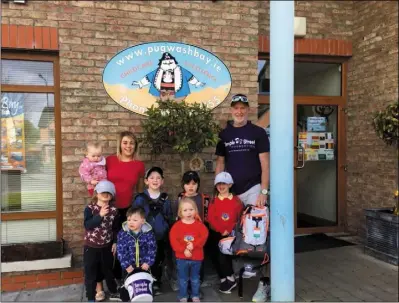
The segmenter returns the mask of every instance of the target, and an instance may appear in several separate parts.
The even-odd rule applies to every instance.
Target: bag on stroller
[[[240,222],[237,223],[235,228],[229,237],[221,239],[219,243],[219,248],[222,253],[239,257],[245,257],[245,259],[250,259],[259,260],[259,265],[250,267],[252,272],[259,269],[268,263],[269,259],[268,250],[269,209],[268,206],[259,207],[248,205],[243,211]],[[244,265],[239,271],[239,277],[238,288],[239,296],[242,297],[242,279],[246,269]]]

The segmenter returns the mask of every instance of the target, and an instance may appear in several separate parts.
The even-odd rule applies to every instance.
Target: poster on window
[[[24,124],[24,109],[23,98],[13,99],[7,94],[2,94],[1,105],[1,170],[16,170],[25,171],[26,165],[25,155]]]
[[[322,133],[318,132],[299,132],[298,137],[298,145],[303,148],[304,148],[305,152],[305,161],[334,160],[334,147],[335,145],[333,135],[331,132]]]

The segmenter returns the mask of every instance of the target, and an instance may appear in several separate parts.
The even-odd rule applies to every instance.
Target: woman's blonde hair
[[[138,155],[138,142],[137,138],[132,132],[128,131],[124,131],[120,133],[117,140],[117,155],[118,159],[121,159],[122,150],[121,149],[121,143],[123,138],[125,137],[129,137],[134,141],[134,145],[135,145],[132,157],[132,159],[135,159]]]
[[[192,206],[195,211],[195,217],[197,220],[201,220],[199,214],[198,208],[194,200],[188,197],[183,197],[180,201],[178,207],[178,216],[181,220],[182,216],[183,206],[184,203],[188,203]]]

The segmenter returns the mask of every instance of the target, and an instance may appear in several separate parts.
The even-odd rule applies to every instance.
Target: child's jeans
[[[191,298],[200,298],[200,272],[202,261],[198,261],[182,259],[177,259],[176,261],[178,278],[179,286],[179,299],[188,298],[188,290],[187,292],[188,284],[188,280],[191,284]]]

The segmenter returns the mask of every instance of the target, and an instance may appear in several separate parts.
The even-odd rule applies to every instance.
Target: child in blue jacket
[[[170,251],[170,247],[168,239],[168,235],[170,228],[170,224],[173,219],[170,201],[166,193],[161,192],[161,186],[163,185],[164,179],[163,170],[159,167],[152,167],[146,172],[144,181],[146,185],[146,188],[143,193],[139,193],[135,198],[133,202],[133,207],[140,207],[144,208],[146,221],[150,224],[154,232],[157,243],[157,251],[154,265],[151,267],[151,271],[156,280],[154,283],[154,295],[160,295],[163,263],[165,259],[166,254]]]
[[[155,261],[156,251],[157,250],[156,241],[151,225],[145,222],[145,211],[141,208],[129,208],[126,214],[128,220],[122,224],[122,229],[119,231],[117,239],[117,256],[124,271],[125,276],[130,273],[136,268],[148,271]]]

